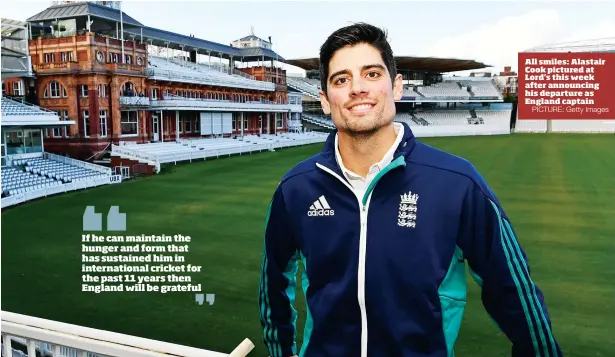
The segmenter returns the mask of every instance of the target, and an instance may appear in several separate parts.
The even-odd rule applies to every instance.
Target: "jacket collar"
[[[336,136],[338,131],[336,128],[327,138],[324,148],[317,162],[333,171],[343,177],[342,172],[336,160],[335,148]],[[404,122],[402,122],[404,129],[404,134],[402,139],[395,151],[393,157],[393,161],[401,156],[407,157],[411,152],[415,146],[416,142],[416,139],[408,124]]]

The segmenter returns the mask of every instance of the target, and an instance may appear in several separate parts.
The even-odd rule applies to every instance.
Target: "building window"
[[[187,133],[191,133],[192,129],[191,131],[191,119],[189,118],[185,120],[185,132]]]
[[[248,127],[249,122],[247,118],[245,119],[244,120],[244,124],[243,128],[246,129],[248,129],[249,125]]]
[[[20,96],[24,95],[22,89],[23,82],[21,80],[17,80],[19,81],[13,82],[13,95],[16,96]]]
[[[81,95],[83,98],[87,98],[88,96],[88,85],[81,85]]]
[[[106,97],[106,85],[104,84],[98,84],[98,96],[103,98]]]
[[[283,113],[276,113],[276,125],[277,129],[282,129],[283,127]]]
[[[54,138],[58,138],[62,136],[62,132],[61,134],[62,128],[58,127],[54,127],[53,130],[53,136]],[[60,119],[61,120],[63,120],[62,116],[62,112],[61,110],[57,110],[56,112]]]
[[[233,131],[237,130],[237,126],[236,124],[237,120],[235,119],[233,119],[232,122],[232,129]]]
[[[68,110],[64,110],[63,113],[63,120],[69,120],[69,114]],[[68,126],[65,125],[63,128],[64,133],[64,137],[68,137]]]
[[[45,54],[44,55],[44,59],[45,63],[54,63],[55,61],[55,53],[47,53]]]
[[[89,110],[84,110],[83,113],[83,117],[84,135],[85,137],[89,137],[90,133]]]
[[[109,62],[112,63],[117,63],[118,61],[118,54],[114,53],[111,53],[110,51],[109,56]]]
[[[60,96],[60,85],[58,82],[52,81],[49,86],[50,92],[50,97],[53,98],[59,98]]]
[[[158,88],[152,88],[151,91],[151,98],[153,99],[157,99],[158,97]]]
[[[136,111],[123,111],[121,115],[121,135],[138,135],[138,117]]]
[[[106,137],[107,135],[107,111],[105,110],[100,110],[99,114],[100,122],[100,136],[102,137]]]

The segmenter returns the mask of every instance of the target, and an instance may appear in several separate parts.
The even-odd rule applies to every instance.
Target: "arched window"
[[[136,90],[134,84],[131,82],[127,82],[123,85],[122,85],[120,93],[120,96],[137,96]]]
[[[59,82],[55,81],[51,81],[44,89],[43,97],[46,98],[59,98],[63,97],[64,98],[68,97],[66,90]]]

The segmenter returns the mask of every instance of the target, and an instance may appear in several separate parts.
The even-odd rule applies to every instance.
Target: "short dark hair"
[[[352,25],[341,28],[331,34],[320,48],[320,72],[321,88],[326,95],[327,93],[327,84],[329,72],[329,64],[331,59],[338,50],[347,46],[353,46],[362,43],[369,44],[379,50],[386,67],[390,74],[393,83],[397,74],[395,61],[391,47],[387,40],[387,31],[372,25],[364,23],[357,23]]]

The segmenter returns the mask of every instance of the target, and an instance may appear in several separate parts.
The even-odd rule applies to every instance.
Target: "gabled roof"
[[[119,22],[120,20],[120,11],[116,9],[93,3],[85,2],[74,2],[76,3],[65,4],[52,6],[33,16],[27,19],[28,22],[46,21],[58,19],[71,18],[90,15],[89,16]],[[143,26],[142,24],[124,12],[122,12],[122,20],[124,25]]]
[[[258,37],[252,34],[241,38],[238,40],[236,41],[259,41],[259,40],[264,42],[269,43],[268,41]]]

